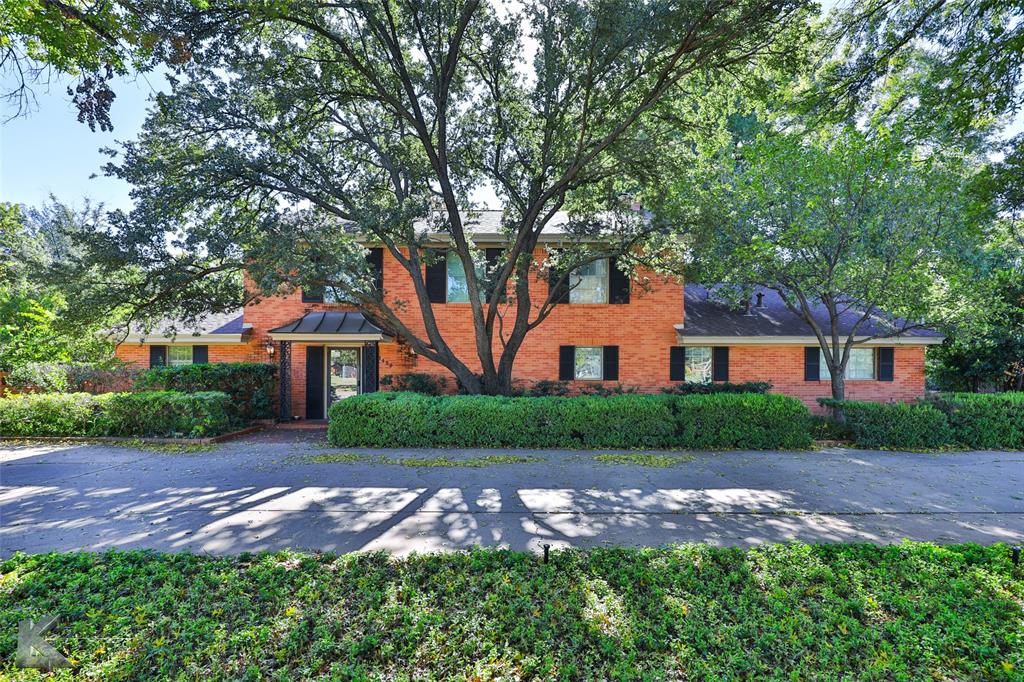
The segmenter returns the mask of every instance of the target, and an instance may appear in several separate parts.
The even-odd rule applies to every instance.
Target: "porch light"
[[[264,348],[268,356],[272,358],[274,354],[275,350],[275,346],[273,341],[268,339],[265,344]]]

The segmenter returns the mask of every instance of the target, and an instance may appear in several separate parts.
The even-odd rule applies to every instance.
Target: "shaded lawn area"
[[[0,678],[40,679],[39,673],[12,669],[18,619],[54,614],[63,620],[46,638],[76,663],[78,670],[53,673],[56,679],[532,679],[815,679],[1022,679],[1024,675],[1024,570],[1012,565],[1007,546],[905,544],[883,547],[860,545],[778,545],[746,550],[696,545],[667,549],[604,549],[552,552],[550,565],[532,554],[486,550],[395,559],[383,554],[317,555],[282,553],[225,558],[136,552],[18,555],[0,563]]]

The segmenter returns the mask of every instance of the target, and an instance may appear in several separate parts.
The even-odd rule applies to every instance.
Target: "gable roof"
[[[675,326],[680,342],[686,344],[715,342],[774,343],[817,343],[817,339],[806,322],[788,308],[780,295],[772,290],[759,288],[755,291],[762,294],[762,306],[756,306],[756,293],[752,298],[749,311],[735,308],[715,297],[714,292],[720,285],[685,284],[684,323]],[[898,326],[904,322],[878,313],[862,323],[858,329],[857,338],[882,335],[870,342],[878,345],[893,344],[934,344],[943,342],[945,336],[932,329],[920,327],[908,330],[896,336],[884,336],[892,333],[893,328],[888,322],[893,321]],[[839,334],[844,337],[850,333],[861,314],[853,309],[839,313]],[[829,319],[826,307],[818,304],[811,314],[822,329],[829,329]]]

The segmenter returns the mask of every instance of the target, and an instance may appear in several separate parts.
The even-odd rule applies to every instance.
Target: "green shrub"
[[[901,403],[880,403],[861,401],[838,401],[822,398],[819,403],[828,407],[841,407],[847,426],[856,445],[869,448],[885,448],[917,450],[944,447],[954,443],[953,434],[945,414],[929,405]]]
[[[229,416],[234,424],[247,424],[254,420],[274,418],[277,394],[276,383],[277,366],[269,363],[211,363],[186,365],[175,367],[158,367],[144,371],[136,382],[136,388],[144,390],[163,390],[190,393],[217,391],[225,393],[231,398]]]
[[[683,395],[727,393],[756,393],[765,394],[772,388],[772,384],[768,382],[755,382],[733,383],[726,382],[712,383],[682,382],[670,387],[663,389],[664,394]]]
[[[1024,449],[1024,393],[1018,392],[992,394],[952,393],[929,398],[924,402],[945,414],[952,432],[952,438],[958,445],[976,449],[1002,448],[1011,449]]]
[[[101,409],[91,435],[118,436],[139,436],[201,438],[226,432],[231,424],[231,398],[223,392],[207,392],[185,393],[174,391],[153,391],[137,393],[114,393],[104,394],[96,397]]]
[[[94,395],[84,393],[63,394],[59,393],[14,395],[0,400],[0,436],[54,436],[85,435],[91,432],[99,408]]]
[[[811,444],[809,412],[805,405],[795,398],[777,394],[721,394],[682,396],[673,398],[676,420],[676,445],[690,449],[740,448],[745,449],[804,448]]]
[[[852,435],[848,425],[836,421],[833,417],[824,415],[812,415],[810,425],[812,436],[817,440],[852,440]]]
[[[805,448],[811,443],[807,409],[797,400],[786,396],[749,394],[693,396],[635,395],[560,397],[425,396],[420,394],[389,392],[361,395],[335,403],[330,410],[329,441],[340,447],[525,447],[642,448],[671,447],[696,448]]]
[[[165,391],[160,392],[89,394],[29,394],[0,399],[0,436],[109,436],[206,437],[226,432],[230,425],[229,410],[231,398],[219,392],[184,393]]]
[[[446,377],[416,372],[396,375],[384,375],[380,380],[380,385],[389,387],[392,391],[421,393],[428,395],[440,395],[446,393],[448,384]]]
[[[71,362],[61,363],[47,363],[43,362],[27,363],[12,370],[5,380],[10,386],[25,392],[37,391],[45,393],[98,393],[130,390],[141,372],[116,359],[104,362],[94,363]]]

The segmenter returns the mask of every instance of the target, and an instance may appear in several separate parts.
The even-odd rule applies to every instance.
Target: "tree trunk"
[[[832,372],[831,381],[832,399],[839,401],[845,400],[845,379],[844,374],[845,368],[841,371]],[[833,408],[833,418],[840,423],[845,423],[845,415],[843,409],[838,405]]]

